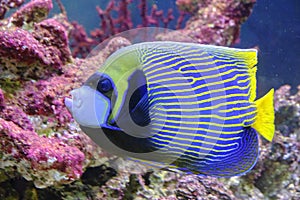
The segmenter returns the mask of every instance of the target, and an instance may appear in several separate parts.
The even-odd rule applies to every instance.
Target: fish
[[[189,43],[166,41],[154,41],[134,44],[120,49],[110,55],[94,74],[90,76],[82,86],[70,92],[72,98],[65,98],[65,104],[80,127],[91,139],[108,152],[124,158],[128,158],[146,165],[179,172],[218,177],[228,177],[244,175],[254,167],[259,155],[259,135],[269,141],[273,140],[275,129],[274,121],[273,88],[262,97],[257,99],[256,92],[257,49],[244,49]]]

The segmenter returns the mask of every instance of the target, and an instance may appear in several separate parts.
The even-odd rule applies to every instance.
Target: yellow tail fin
[[[274,119],[275,118],[273,101],[274,93],[274,89],[271,89],[266,95],[259,99],[255,101],[255,102],[257,109],[257,116],[255,121],[252,127],[258,131],[263,137],[269,141],[272,141],[274,134],[275,130]]]

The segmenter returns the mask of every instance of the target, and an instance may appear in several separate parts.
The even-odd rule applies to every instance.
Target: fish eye
[[[108,92],[113,89],[113,87],[111,81],[107,78],[100,80],[97,85],[97,90],[102,93],[104,93]]]

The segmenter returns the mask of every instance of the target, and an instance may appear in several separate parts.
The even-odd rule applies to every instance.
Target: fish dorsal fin
[[[203,60],[203,64],[206,63],[209,65],[215,64],[220,66],[225,64],[226,66],[242,70],[246,70],[249,77],[250,92],[249,93],[249,99],[252,103],[256,98],[256,89],[257,53],[257,49],[243,49],[224,47],[220,46],[206,45],[191,43],[183,43],[175,42],[166,41],[162,42],[150,42],[138,44],[141,49],[148,49],[147,54],[159,54],[163,57],[168,54],[169,55],[175,56],[193,64],[193,60],[199,63],[202,58]],[[212,58],[208,62],[209,58]],[[197,56],[199,60],[197,61]]]
[[[237,67],[243,67],[248,69],[248,73],[250,78],[250,98],[249,100],[253,103],[256,98],[256,76],[257,66],[256,68],[257,62],[257,50],[255,49],[242,49],[214,46],[207,45],[206,50],[208,53],[218,57],[218,59],[226,58],[226,60],[230,59],[234,61],[235,61]]]

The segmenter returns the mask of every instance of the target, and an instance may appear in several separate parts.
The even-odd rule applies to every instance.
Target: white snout
[[[110,102],[108,98],[99,92],[87,86],[83,86],[70,92],[72,99],[68,98],[65,98],[65,104],[71,113],[74,118],[80,125],[88,127],[99,127],[104,124],[107,124],[107,120],[110,112]]]

